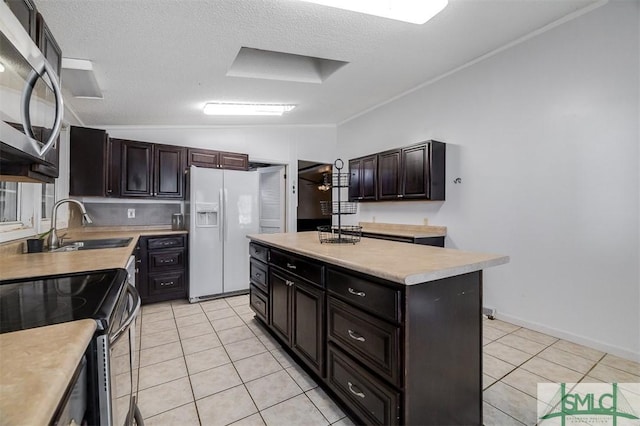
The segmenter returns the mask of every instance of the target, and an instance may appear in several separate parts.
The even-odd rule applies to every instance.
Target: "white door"
[[[221,293],[223,288],[223,174],[221,170],[195,167],[191,166],[189,176],[190,182],[189,221],[189,298],[192,303],[200,298]]]
[[[270,167],[259,168],[258,172],[260,176],[259,183],[260,193],[259,198],[260,208],[259,233],[278,233],[286,231],[286,223],[285,176],[285,166],[274,166]]]
[[[224,284],[223,293],[249,289],[249,241],[246,235],[259,233],[259,214],[258,193],[259,181],[257,172],[224,170],[224,212],[223,216],[224,228],[223,234],[224,242]]]

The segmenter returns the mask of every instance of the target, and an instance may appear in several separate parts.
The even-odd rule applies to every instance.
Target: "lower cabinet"
[[[187,298],[188,282],[188,267],[187,234],[180,235],[165,235],[141,237],[139,242],[140,252],[139,284],[137,285],[143,304],[171,300]]]
[[[273,331],[280,339],[288,344],[291,348],[307,365],[319,375],[323,376],[323,351],[324,329],[323,323],[325,291],[286,272],[272,267],[269,274],[270,288],[270,323]]]
[[[251,276],[250,305],[256,315],[294,356],[357,423],[376,425],[482,425],[482,324],[481,320],[482,290],[482,271],[414,285],[402,285],[264,245],[251,241]],[[268,277],[265,284],[262,276],[266,271]]]

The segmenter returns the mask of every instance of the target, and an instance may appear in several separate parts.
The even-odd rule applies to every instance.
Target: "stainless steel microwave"
[[[3,162],[12,161],[31,161],[35,163],[44,163],[46,154],[54,147],[62,125],[63,101],[58,78],[55,71],[38,48],[4,1],[0,2],[0,158]]]

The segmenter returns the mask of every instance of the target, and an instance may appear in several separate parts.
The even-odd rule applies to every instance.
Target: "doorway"
[[[327,216],[323,215],[320,206],[322,201],[331,202],[332,196],[331,184],[332,180],[332,172],[333,168],[331,164],[320,163],[310,161],[298,160],[298,186],[297,228],[298,232],[305,231],[316,231],[318,226],[325,225],[331,225],[331,216]]]

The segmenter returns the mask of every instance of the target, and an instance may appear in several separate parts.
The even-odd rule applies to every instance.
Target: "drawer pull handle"
[[[288,263],[286,264],[287,268],[294,270],[298,269],[297,268],[296,265]]]
[[[161,282],[160,285],[163,286],[167,286],[174,285],[174,282],[172,281],[170,282]]]
[[[365,292],[357,291],[350,287],[348,289],[349,293],[350,293],[357,296],[364,297],[366,296]]]
[[[286,282],[286,285],[291,286],[295,285],[294,284],[294,282],[289,280],[284,281]]]
[[[254,275],[257,277],[260,277],[262,274],[258,272],[257,271]]]
[[[365,342],[365,338],[362,336],[349,329],[348,332],[349,337],[353,339],[361,342]]]
[[[365,398],[365,394],[354,389],[355,386],[350,382],[348,382],[349,391],[356,396],[360,397],[361,398]]]

